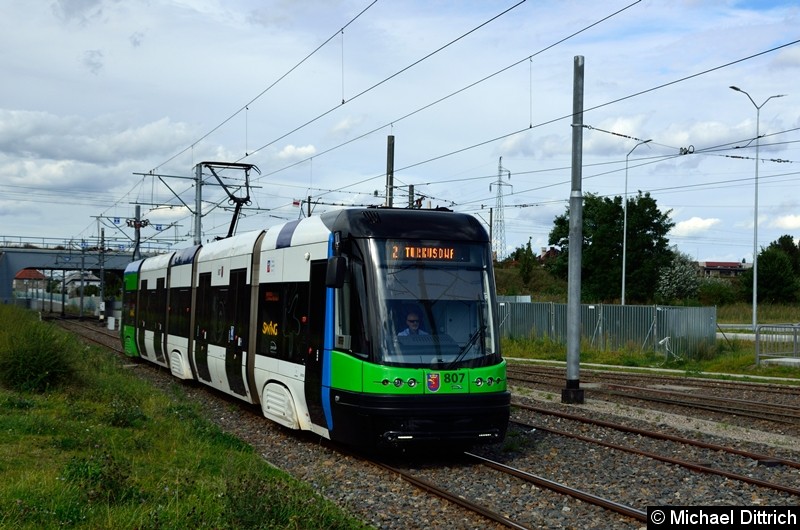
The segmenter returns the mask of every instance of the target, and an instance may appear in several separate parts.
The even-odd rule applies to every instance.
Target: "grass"
[[[339,528],[344,529],[367,528],[315,493],[311,488],[270,466],[249,446],[203,418],[200,410],[185,395],[177,381],[164,393],[124,369],[120,360],[103,350],[66,339],[49,325],[34,321],[28,313],[9,306],[0,306],[0,364],[19,365],[17,357],[35,358],[37,350],[52,353],[52,344],[57,343],[72,375],[66,379],[60,376],[43,385],[26,384],[37,379],[16,369],[0,374],[0,511],[0,528],[30,529],[69,528],[113,529],[188,528],[240,529],[255,528]],[[20,332],[30,333],[32,327],[43,326],[46,331],[28,336],[33,344],[20,348]]]
[[[800,304],[759,304],[757,307],[757,319],[759,324],[796,323],[800,323]],[[717,307],[717,321],[720,323],[731,324],[752,324],[752,304],[736,303]]]

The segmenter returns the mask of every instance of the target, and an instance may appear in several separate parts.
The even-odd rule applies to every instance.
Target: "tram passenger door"
[[[166,338],[165,332],[166,322],[167,298],[167,291],[165,285],[165,278],[157,278],[156,283],[156,289],[154,294],[155,300],[155,310],[152,315],[154,327],[153,348],[156,358],[159,363],[165,364],[164,346]]]
[[[197,371],[198,378],[202,381],[211,383],[211,378],[208,360],[208,346],[209,344],[208,335],[210,324],[210,319],[211,275],[210,273],[200,273],[199,278],[197,293],[195,335],[194,339],[195,345],[194,352],[195,358],[194,360]]]
[[[230,271],[230,288],[228,296],[229,325],[225,357],[225,370],[229,387],[232,392],[242,396],[247,395],[244,379],[243,353],[245,349],[245,343],[248,337],[250,300],[248,295],[250,291],[246,284],[246,269],[238,269]]]
[[[149,306],[150,298],[147,290],[148,284],[148,280],[142,280],[139,290],[139,294],[140,304],[136,316],[137,320],[136,324],[136,345],[140,356],[146,358],[147,354],[145,335],[146,327],[149,317]]]
[[[323,407],[323,395],[327,395],[327,389],[323,389],[323,371],[325,364],[325,346],[324,341],[326,317],[326,298],[328,290],[325,285],[326,261],[322,260],[312,262],[310,266],[310,279],[308,307],[309,330],[305,367],[305,396],[311,421],[315,424],[328,428]]]

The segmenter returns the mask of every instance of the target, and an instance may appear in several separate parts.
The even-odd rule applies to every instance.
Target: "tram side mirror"
[[[333,288],[340,288],[344,285],[344,281],[346,268],[346,259],[342,256],[333,256],[328,259],[326,274],[326,287]]]

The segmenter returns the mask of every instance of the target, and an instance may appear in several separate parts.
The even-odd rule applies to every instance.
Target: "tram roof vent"
[[[380,216],[378,212],[374,210],[366,210],[362,213],[367,221],[372,224],[380,224],[381,220]]]

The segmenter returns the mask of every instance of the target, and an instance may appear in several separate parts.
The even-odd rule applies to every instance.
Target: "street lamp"
[[[626,156],[625,177],[625,190],[624,203],[623,207],[624,211],[623,239],[622,262],[622,277],[621,300],[621,305],[625,305],[626,268],[627,227],[627,213],[628,191],[628,161],[631,154],[638,146],[649,143],[653,140],[649,139],[637,143],[629,152]]]
[[[767,98],[761,105],[757,105],[751,96],[745,91],[735,86],[730,86],[731,89],[745,94],[757,110],[757,123],[755,165],[754,216],[753,239],[753,267],[752,322],[753,332],[756,333],[757,321],[757,257],[758,225],[758,201],[759,167],[760,124],[760,109],[772,98],[784,97],[785,94],[774,95]]]

